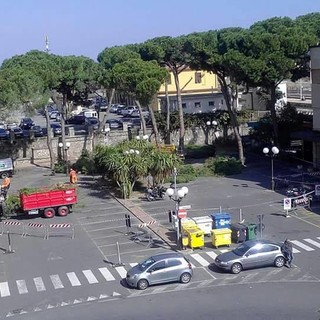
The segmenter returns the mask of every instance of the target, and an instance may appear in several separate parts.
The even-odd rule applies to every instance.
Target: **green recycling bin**
[[[257,229],[257,225],[253,223],[247,223],[249,224],[245,224],[247,228],[246,237],[247,235],[246,240],[252,240],[256,239]]]

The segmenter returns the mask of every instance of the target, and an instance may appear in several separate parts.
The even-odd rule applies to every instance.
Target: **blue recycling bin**
[[[225,228],[229,229],[231,224],[231,217],[229,213],[217,213],[215,214],[211,214],[211,216],[213,223],[213,229],[220,229]]]

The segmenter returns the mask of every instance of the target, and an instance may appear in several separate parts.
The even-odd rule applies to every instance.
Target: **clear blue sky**
[[[288,16],[292,18],[312,12],[320,12],[320,0],[314,0],[202,0],[106,0],[0,0],[0,64],[5,59],[17,54],[23,54],[32,49],[45,50],[45,35],[49,38],[51,52],[60,55],[83,55],[96,59],[97,55],[106,47],[141,42],[154,37],[166,35],[173,36],[195,32],[234,26],[248,27],[254,22],[276,16]]]

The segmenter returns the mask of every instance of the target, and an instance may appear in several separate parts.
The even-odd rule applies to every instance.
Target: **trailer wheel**
[[[10,175],[6,172],[2,172],[4,173],[1,173],[1,178],[3,179],[9,176]]]
[[[69,211],[68,207],[66,206],[62,206],[58,208],[58,215],[60,216],[64,216],[68,215]]]
[[[55,215],[55,210],[52,208],[47,208],[45,209],[43,214],[45,218],[53,218]]]

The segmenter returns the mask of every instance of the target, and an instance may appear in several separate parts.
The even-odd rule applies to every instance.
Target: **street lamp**
[[[267,147],[263,148],[263,153],[267,156],[271,158],[271,189],[273,192],[275,188],[274,173],[273,160],[276,155],[279,154],[279,149],[275,146],[273,146],[270,151],[269,147],[268,149]]]
[[[62,159],[65,161],[66,167],[66,175],[70,174],[69,173],[68,158],[68,151],[70,147],[70,142],[66,142],[65,145],[61,142],[59,142],[58,145],[61,149],[62,150],[64,150],[65,159]]]
[[[144,140],[145,141],[149,139],[149,136],[147,135],[143,135],[142,137],[138,136],[136,136],[136,140]]]
[[[178,215],[178,214],[180,203],[184,197],[188,194],[189,189],[185,186],[178,190],[177,191],[176,179],[177,175],[177,171],[175,167],[174,170],[173,174],[174,178],[174,188],[169,188],[166,190],[166,194],[170,197],[169,198],[175,202],[175,213],[178,219],[177,236],[177,244],[180,250],[181,249],[183,248],[182,239],[182,232],[181,219]]]

